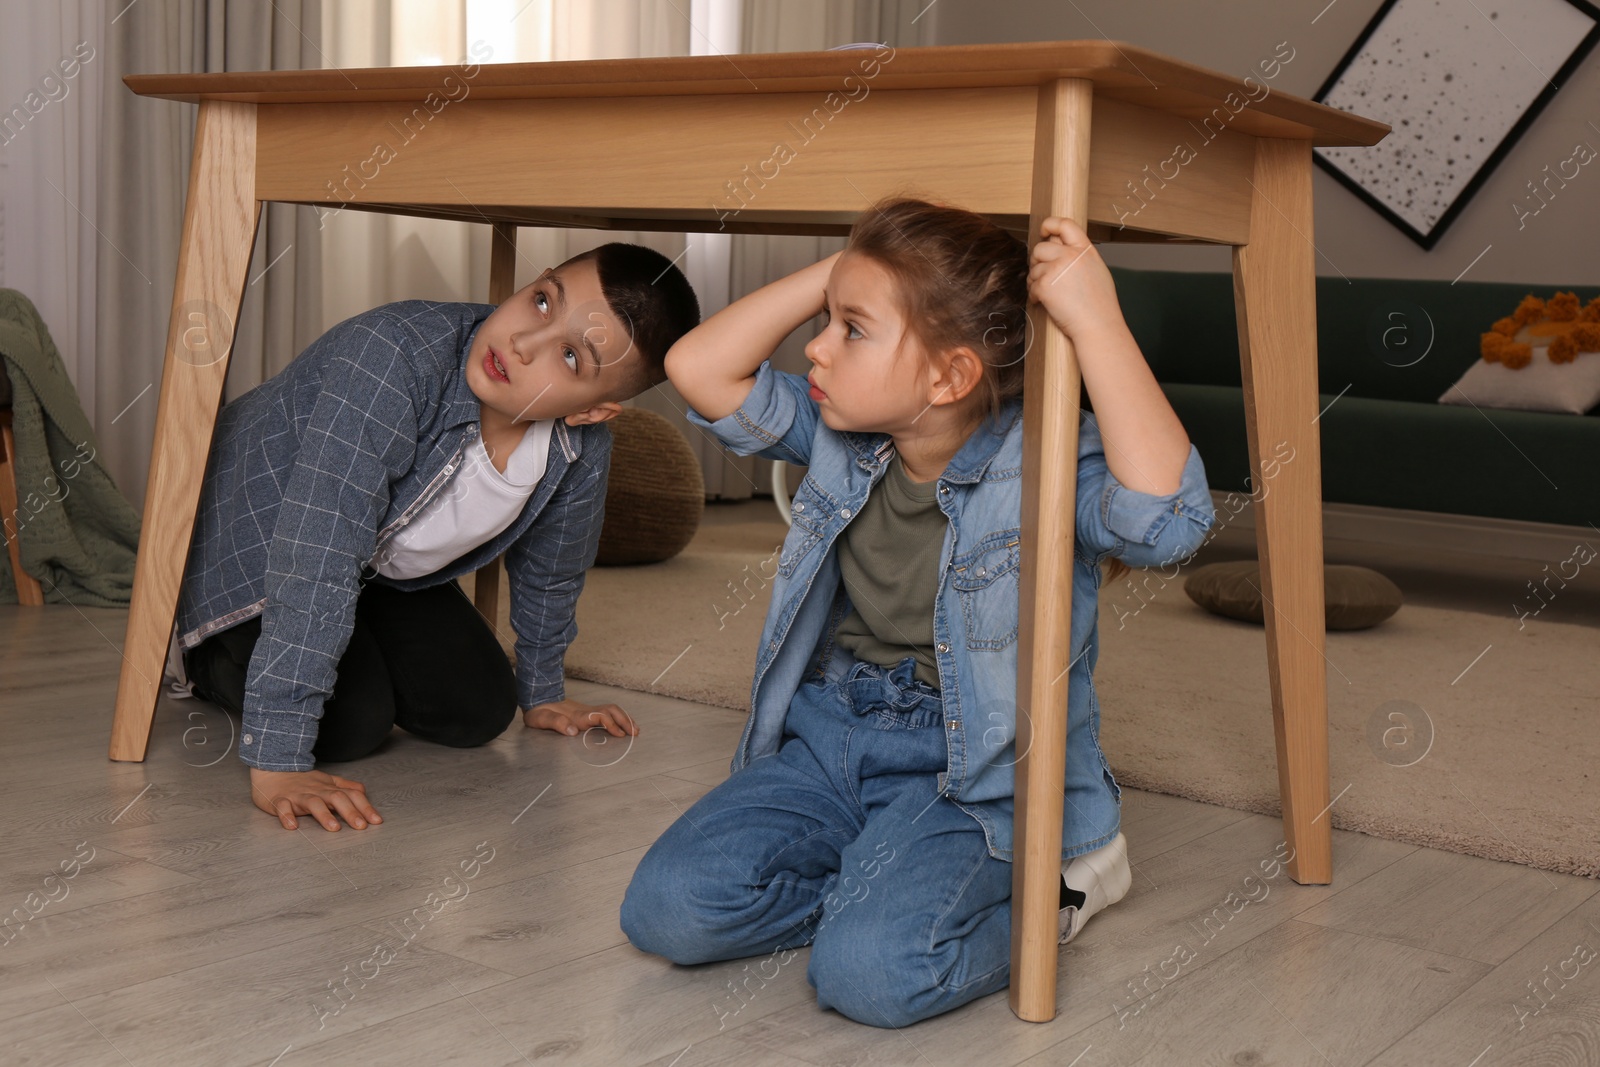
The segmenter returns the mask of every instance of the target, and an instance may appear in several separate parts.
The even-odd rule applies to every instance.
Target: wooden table
[[[1231,245],[1253,484],[1285,445],[1295,450],[1257,501],[1272,704],[1290,875],[1301,884],[1331,880],[1312,207],[1312,145],[1374,145],[1389,127],[1272,90],[1259,74],[1245,82],[1112,41],[1072,42],[446,67],[126,77],[133,92],[200,105],[138,564],[109,755],[118,761],[143,759],[261,204],[277,201],[496,223],[502,236],[516,225],[843,235],[854,217],[882,195],[907,191],[978,211],[1035,236],[1045,215],[1072,216],[1098,239],[1190,240]],[[1068,339],[1035,307],[1036,349],[1027,363],[1020,645],[1012,1006],[1020,1018],[1042,1022],[1055,1015],[1058,901],[1080,376]],[[509,286],[511,256],[501,251],[498,284]]]

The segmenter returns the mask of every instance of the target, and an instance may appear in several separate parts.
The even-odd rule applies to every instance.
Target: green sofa
[[[1528,291],[1544,297],[1571,287],[1585,303],[1597,293],[1594,287],[1345,278],[1335,275],[1316,279],[1323,500],[1333,502],[1563,524],[1600,526],[1600,410],[1580,415],[1438,405],[1437,400],[1479,357],[1479,336],[1496,319],[1509,314]],[[1125,316],[1150,366],[1205,462],[1213,490],[1245,492],[1250,474],[1231,274],[1112,269]]]

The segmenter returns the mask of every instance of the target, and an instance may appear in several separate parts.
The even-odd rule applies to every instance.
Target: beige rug
[[[1510,611],[1497,616],[1409,605],[1375,630],[1327,635],[1333,825],[1391,839],[1600,878],[1600,676],[1595,629],[1529,620],[1522,630]],[[1136,614],[1121,616],[1141,603],[1121,582],[1103,589],[1097,689],[1101,701],[1103,746],[1121,784],[1255,812],[1278,813],[1278,792],[1263,629],[1206,614],[1183,594],[1180,580],[1158,590]],[[580,634],[566,661],[570,676],[746,711],[757,642],[771,591],[767,582],[785,527],[775,522],[705,526],[685,554],[660,565],[592,570],[579,609]]]

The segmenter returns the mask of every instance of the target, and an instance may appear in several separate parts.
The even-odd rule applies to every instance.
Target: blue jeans
[[[910,657],[891,669],[858,661],[838,680],[803,684],[792,701],[778,753],[752,761],[699,800],[654,843],[637,867],[621,908],[621,928],[637,948],[685,965],[772,953],[757,983],[773,978],[800,946],[813,945],[807,975],[820,1004],[866,1024],[898,1027],[933,1016],[1009,985],[1011,865],[990,856],[980,823],[938,792],[937,775],[946,768],[948,744],[939,692],[915,680]]]

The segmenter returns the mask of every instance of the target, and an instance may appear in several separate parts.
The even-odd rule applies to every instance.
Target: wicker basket
[[[681,433],[660,414],[641,408],[627,408],[609,424],[614,436],[606,499],[606,509],[596,564],[604,566],[661,562],[679,553],[695,535],[704,508],[705,490],[699,461]]]

